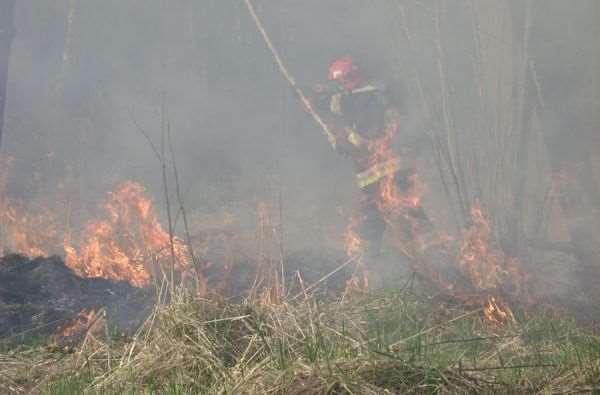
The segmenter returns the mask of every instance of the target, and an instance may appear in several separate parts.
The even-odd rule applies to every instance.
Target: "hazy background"
[[[164,91],[186,205],[197,226],[231,216],[252,230],[258,202],[265,201],[277,212],[282,202],[288,249],[341,249],[341,235],[356,196],[350,163],[333,152],[310,117],[302,111],[276,67],[241,0],[149,0],[57,1],[19,0],[16,11],[16,33],[11,52],[6,121],[2,152],[15,157],[8,190],[10,197],[29,199],[61,189],[78,198],[72,217],[86,220],[116,183],[130,178],[145,185],[163,208],[160,165],[133,120],[159,145],[161,122],[161,96]],[[510,69],[517,75],[516,60],[502,57],[503,49],[528,55],[527,70],[534,66],[536,80],[528,85],[527,101],[535,104],[544,168],[539,190],[546,190],[554,173],[572,165],[582,169],[571,173],[582,180],[586,201],[576,207],[600,208],[599,170],[599,81],[600,2],[594,0],[462,1],[257,0],[257,8],[276,46],[298,81],[306,85],[326,78],[328,63],[340,55],[353,54],[376,79],[397,82],[403,89],[402,142],[417,147],[430,194],[443,201],[428,136],[431,130],[443,130],[440,113],[436,37],[442,37],[449,102],[457,140],[469,153],[481,113],[471,66],[478,63],[473,32],[478,31],[479,44],[493,49],[497,55],[488,57],[486,66],[499,75]],[[426,98],[432,104],[428,115],[414,80],[417,69]],[[470,17],[475,8],[481,25],[474,26]],[[440,212],[434,218],[448,216],[443,206],[433,202]],[[522,39],[526,20],[528,24],[527,44]],[[541,192],[530,201],[545,201]],[[583,220],[588,230],[596,226]],[[511,26],[499,26],[510,18]],[[504,102],[500,92],[496,103]]]

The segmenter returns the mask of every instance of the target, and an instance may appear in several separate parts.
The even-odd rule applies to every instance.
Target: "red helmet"
[[[340,57],[332,63],[329,68],[329,80],[333,80],[337,81],[343,85],[346,90],[353,90],[362,84],[364,79],[362,74],[359,69],[355,64],[352,57],[348,56]]]

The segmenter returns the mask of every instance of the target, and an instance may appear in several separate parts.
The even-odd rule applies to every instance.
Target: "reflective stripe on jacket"
[[[399,171],[402,167],[400,158],[396,157],[382,163],[379,163],[362,172],[356,174],[357,184],[361,189],[373,184],[377,182],[381,179],[386,176],[391,175]]]

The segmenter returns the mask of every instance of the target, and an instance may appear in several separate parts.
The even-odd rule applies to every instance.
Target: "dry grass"
[[[7,352],[0,360],[0,385],[4,393],[47,393],[56,394],[95,393],[316,394],[449,393],[511,393],[527,391],[543,393],[564,393],[582,389],[600,389],[600,339],[579,329],[570,321],[543,312],[532,316],[521,313],[515,325],[499,328],[483,323],[478,310],[466,311],[404,293],[385,293],[349,296],[342,300],[323,300],[307,295],[298,300],[289,298],[277,304],[245,302],[240,304],[196,299],[181,290],[171,303],[158,305],[151,316],[135,336],[127,339],[88,336],[80,347],[70,353],[46,346],[29,346]]]

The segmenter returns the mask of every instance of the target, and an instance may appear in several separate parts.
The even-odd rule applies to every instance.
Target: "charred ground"
[[[133,333],[146,318],[152,307],[152,291],[138,289],[125,282],[120,282],[99,278],[83,278],[78,276],[58,257],[30,259],[21,255],[8,255],[0,259],[0,338],[13,344],[28,338],[46,336],[56,334],[58,330],[68,324],[83,310],[91,310],[95,311],[106,310],[111,326],[121,331]]]

